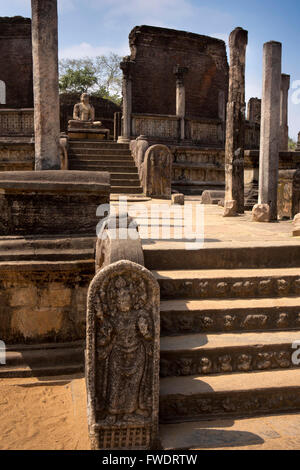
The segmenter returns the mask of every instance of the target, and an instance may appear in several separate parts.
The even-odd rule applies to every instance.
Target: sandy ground
[[[90,450],[87,428],[85,380],[81,375],[44,379],[6,379],[0,380],[0,450]],[[162,442],[166,449],[171,448],[175,445],[178,449],[221,450],[273,450],[277,449],[288,450],[300,450],[300,413],[286,415],[258,417],[241,420],[220,419],[206,422],[185,423],[160,426],[160,433]]]
[[[67,377],[51,378],[47,380],[31,379],[8,379],[0,380],[0,450],[89,450],[89,442],[87,428],[85,383],[83,378],[79,377]]]

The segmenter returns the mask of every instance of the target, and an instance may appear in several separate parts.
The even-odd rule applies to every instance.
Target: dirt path
[[[85,383],[83,377],[71,377],[50,378],[46,380],[34,379],[8,379],[0,380],[0,411],[1,415],[0,426],[0,450],[89,450],[89,442],[87,428]]]

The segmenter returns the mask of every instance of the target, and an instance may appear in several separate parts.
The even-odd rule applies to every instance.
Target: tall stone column
[[[244,213],[244,152],[245,130],[245,64],[246,48],[248,41],[248,32],[241,28],[236,28],[230,35],[229,41],[230,51],[229,91],[227,110],[226,137],[225,152],[225,176],[226,180],[225,199],[225,206],[224,217],[234,216],[240,213]]]
[[[34,105],[35,137],[35,170],[51,170],[60,169],[59,147],[60,125],[59,93],[58,76],[58,61],[57,0],[32,0],[32,41],[33,63]]]
[[[176,116],[180,118],[180,140],[185,140],[185,116],[186,112],[185,110],[186,106],[185,93],[184,76],[188,71],[188,67],[181,67],[177,65],[174,69],[174,73],[176,77]]]
[[[288,151],[288,140],[289,136],[288,119],[288,94],[290,86],[290,75],[282,74],[281,77],[281,84],[280,107],[280,151]]]
[[[298,138],[297,143],[296,151],[300,151],[300,131],[298,134]]]
[[[266,222],[277,220],[277,203],[278,181],[279,153],[280,108],[281,78],[282,46],[280,42],[271,41],[264,44],[263,57],[263,76],[262,99],[261,131],[260,140],[259,181],[259,198],[258,205],[253,207],[253,220]]]
[[[129,57],[125,57],[123,61],[120,63],[120,67],[123,73],[122,86],[123,107],[122,128],[122,135],[118,139],[118,143],[126,143],[130,142],[131,130],[131,125],[132,103],[132,88],[131,69],[134,62],[129,60]]]

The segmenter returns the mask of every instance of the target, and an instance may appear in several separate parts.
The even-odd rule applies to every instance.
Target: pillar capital
[[[123,58],[123,59],[120,63],[120,67],[123,73],[123,77],[128,80],[132,79],[131,78],[132,69],[134,64],[134,61],[131,60],[129,56],[127,56]]]
[[[183,86],[184,84],[184,77],[188,72],[188,67],[184,67],[177,65],[176,65],[173,70],[173,72],[176,78],[177,84],[179,86]]]
[[[290,75],[286,74],[282,74],[281,77],[281,89],[287,91],[289,90],[290,86]]]

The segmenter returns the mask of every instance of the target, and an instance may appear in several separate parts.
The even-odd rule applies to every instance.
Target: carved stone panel
[[[88,421],[92,450],[106,449],[152,449],[158,447],[159,360],[160,341],[159,310],[160,299],[158,283],[149,271],[136,263],[123,260],[108,266],[97,273],[90,286],[88,295],[86,368],[86,379],[88,402]]]
[[[162,198],[171,198],[172,167],[172,155],[168,147],[164,145],[153,145],[147,150],[143,166],[143,175],[142,175],[144,190],[147,196]]]

